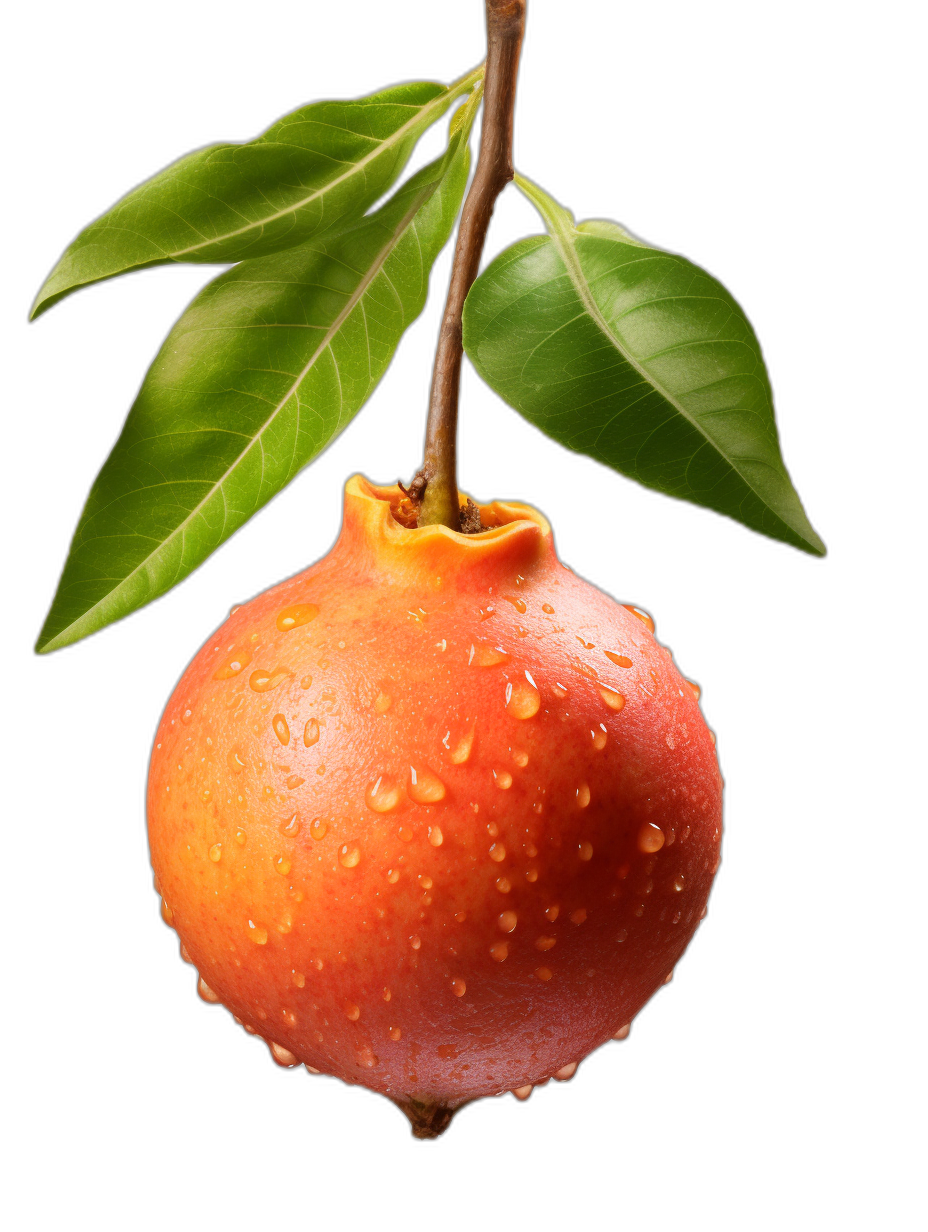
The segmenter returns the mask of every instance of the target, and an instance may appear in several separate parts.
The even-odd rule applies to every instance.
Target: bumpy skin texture
[[[718,860],[722,786],[713,742],[691,689],[644,621],[559,564],[546,521],[527,506],[483,506],[484,533],[467,537],[436,527],[406,530],[391,514],[402,494],[356,477],[348,483],[342,536],[325,560],[238,609],[194,658],[165,710],[152,759],[148,807],[152,860],[169,918],[209,989],[249,1027],[313,1068],[417,1105],[454,1107],[469,1099],[541,1082],[599,1046],[633,1018],[671,972],[703,915]]]

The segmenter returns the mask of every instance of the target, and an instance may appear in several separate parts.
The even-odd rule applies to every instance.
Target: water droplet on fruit
[[[541,966],[536,968],[534,973],[536,977],[543,982],[550,981],[553,975],[552,971],[548,967]]]
[[[360,1008],[355,1004],[349,1002],[345,1004],[345,1013],[348,1019],[352,1021],[357,1021],[360,1017]]]
[[[276,1063],[283,1067],[291,1067],[299,1064],[298,1059],[292,1052],[280,1045],[274,1042],[269,1042],[269,1048]]]
[[[551,936],[543,935],[537,938],[535,942],[536,949],[543,951],[547,951],[553,948],[556,944],[556,938]]]
[[[625,700],[624,696],[617,692],[601,686],[599,690],[601,696],[605,703],[614,711],[619,711],[625,706]]]
[[[281,822],[278,827],[279,832],[283,835],[289,838],[294,838],[299,834],[301,827],[298,814],[294,813],[291,817]]]
[[[353,868],[357,866],[361,858],[361,854],[358,847],[345,844],[339,850],[339,861],[342,866],[346,868]]]
[[[609,660],[621,667],[627,669],[633,666],[632,661],[629,657],[606,650],[604,653]]]
[[[513,1089],[512,1093],[518,1100],[523,1101],[528,1099],[533,1090],[533,1086],[530,1084]]]
[[[558,918],[559,912],[559,905],[555,905],[545,910],[545,916],[550,922],[554,922]]]
[[[383,990],[383,1000],[388,1003],[392,997],[392,993],[389,987],[385,987]]]
[[[508,910],[501,913],[498,917],[498,926],[500,930],[506,933],[510,933],[514,931],[517,925],[518,917],[514,911]]]
[[[310,747],[318,742],[320,733],[320,728],[318,722],[315,718],[310,718],[306,723],[304,727],[303,740],[305,746]]]
[[[675,891],[683,891],[685,884],[685,874],[679,874],[674,880],[673,886]]]
[[[649,614],[638,608],[631,605],[624,605],[622,606],[644,624],[652,634],[655,632],[655,626],[653,621]]]
[[[419,950],[421,947],[421,940],[418,935],[414,935],[410,937],[410,944],[413,950]]]
[[[379,1059],[372,1051],[369,1047],[362,1047],[358,1053],[358,1061],[362,1068],[375,1068],[379,1063]]]
[[[164,898],[162,898],[160,911],[162,918],[166,924],[173,927],[174,914]]]
[[[197,986],[197,991],[199,995],[205,1002],[212,1003],[218,1003],[220,1000],[219,996],[209,987],[204,979],[200,976]]]
[[[567,697],[569,692],[568,688],[559,682],[556,682],[552,687],[552,691],[557,698],[562,700]]]
[[[416,766],[410,764],[409,773],[408,793],[416,803],[425,804],[437,803],[444,799],[446,792],[444,783],[428,767],[420,765]]]
[[[402,1032],[400,1028],[395,1026],[390,1028],[388,1033],[390,1038],[395,1041],[401,1040]]]
[[[537,881],[538,877],[538,870],[533,868],[526,871],[525,876],[527,881],[533,883]]]
[[[588,841],[584,841],[579,844],[578,853],[581,860],[588,861],[592,859],[593,853],[593,845]]]
[[[278,856],[275,862],[275,870],[281,875],[285,876],[291,871],[291,862],[284,856]]]
[[[627,940],[628,934],[627,930],[621,929],[617,935],[616,940],[619,944]]]
[[[286,780],[286,785],[289,790],[293,790],[302,785],[305,780],[298,775],[290,775]]]
[[[529,757],[527,753],[520,751],[513,753],[513,760],[515,764],[521,768],[523,768],[528,765]]]
[[[490,837],[495,838],[499,836],[499,829],[498,824],[494,821],[489,821],[486,826],[487,831]]]
[[[490,953],[492,958],[498,962],[504,962],[508,956],[508,944],[505,942],[498,942],[490,946]]]
[[[554,610],[553,606],[545,602],[542,606],[542,611],[548,614],[553,614],[555,609]]]
[[[578,1067],[578,1063],[574,1062],[567,1065],[556,1071],[553,1077],[558,1081],[567,1081],[573,1077]]]
[[[295,987],[302,988],[305,986],[305,976],[301,973],[293,970],[291,974],[291,982]]]
[[[654,823],[648,822],[643,825],[639,831],[637,843],[639,851],[646,853],[654,853],[660,850],[666,840],[663,830]]]
[[[428,834],[428,839],[430,844],[435,847],[440,847],[443,842],[443,835],[441,830],[438,826],[429,827]]]
[[[244,846],[247,838],[246,832],[242,829],[237,829],[234,836],[236,844],[240,846]]]
[[[526,602],[517,596],[503,596],[506,601],[512,604],[516,611],[521,614],[526,612]]]
[[[278,614],[276,622],[278,629],[284,632],[289,631],[296,627],[304,625],[314,619],[318,614],[318,607],[311,604],[297,604],[284,609]]]
[[[210,861],[217,863],[221,860],[222,852],[222,848],[221,843],[215,843],[209,849],[208,854]]]
[[[493,776],[497,786],[503,790],[508,790],[512,785],[513,780],[511,775],[508,771],[502,770],[499,771],[493,770]]]
[[[616,1031],[612,1038],[619,1041],[626,1039],[630,1032],[630,1024],[625,1024]]]
[[[507,852],[505,846],[501,843],[493,843],[489,849],[489,855],[492,861],[499,863],[505,860]]]
[[[414,836],[412,829],[405,826],[400,826],[398,833],[401,841],[405,843],[411,842]]]
[[[496,887],[499,892],[504,893],[509,893],[512,887],[510,879],[507,877],[499,877],[496,881]]]
[[[583,809],[589,805],[591,796],[589,787],[586,783],[582,783],[576,790],[576,797],[578,806]]]
[[[473,746],[475,731],[475,727],[472,725],[468,732],[459,739],[456,744],[450,755],[451,762],[456,765],[464,764],[469,760]]]
[[[310,825],[310,833],[312,838],[317,841],[322,840],[327,832],[328,828],[328,823],[323,819],[314,819]]]
[[[229,752],[227,756],[227,763],[232,774],[241,774],[247,766],[241,749],[234,747]]]
[[[401,796],[401,791],[398,785],[391,779],[381,774],[367,789],[365,797],[368,807],[378,813],[386,813],[396,808],[400,802]]]
[[[236,676],[250,664],[252,656],[248,650],[243,649],[235,652],[214,672],[213,679],[218,680],[228,679]]]
[[[664,979],[662,983],[665,985],[672,981],[674,973],[673,968],[667,974]]]
[[[283,714],[278,713],[273,717],[272,724],[274,732],[281,744],[288,745],[290,740],[290,734],[289,727]]]
[[[400,873],[398,869],[389,869],[386,878],[389,884],[396,884],[400,878]]]
[[[308,674],[301,678],[300,684],[301,688],[305,690],[309,689],[312,684],[312,676]]]
[[[466,992],[466,985],[464,980],[456,978],[451,981],[451,988],[455,996],[462,997]]]
[[[250,687],[257,692],[267,692],[276,688],[289,674],[286,670],[277,669],[273,673],[262,669],[258,669],[252,673],[249,679]]]
[[[701,696],[701,687],[696,682],[688,680],[686,682],[697,701]]]
[[[374,702],[374,708],[377,713],[382,714],[386,713],[392,704],[392,699],[391,695],[385,692],[381,691],[378,695]]]
[[[535,685],[526,681],[517,681],[506,686],[506,710],[513,717],[520,720],[528,720],[538,713],[541,703],[540,695]]]
[[[256,925],[250,918],[247,922],[247,934],[250,940],[256,944],[263,945],[267,942],[268,935],[266,930]]]
[[[511,656],[500,647],[484,643],[475,642],[470,647],[468,654],[468,665],[475,667],[484,668],[496,666],[508,662]]]

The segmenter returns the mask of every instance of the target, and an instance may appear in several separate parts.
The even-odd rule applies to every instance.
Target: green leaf
[[[539,428],[565,446],[588,455],[647,486],[721,512],[766,535],[814,554],[825,554],[824,545],[808,521],[785,468],[779,446],[770,385],[757,338],[738,303],[713,277],[686,259],[642,243],[613,223],[594,221],[575,225],[573,217],[530,181],[516,175],[516,183],[540,210],[550,235],[523,239],[501,254],[474,283],[464,306],[464,347],[478,371],[496,392]]]
[[[412,177],[378,212],[347,230],[271,256],[242,262],[206,286],[175,325],[149,371],[121,435],[94,484],[76,531],[58,590],[35,649],[52,651],[81,638],[156,598],[180,581],[283,487],[347,425],[372,392],[387,367],[403,333],[424,307],[432,264],[451,233],[464,194],[469,161],[467,142],[480,94],[479,88],[454,118],[447,154]]]
[[[395,182],[422,133],[442,115],[456,98],[471,90],[482,75],[482,66],[448,87],[428,82],[406,83],[357,100],[316,102],[289,114],[251,143],[216,145],[191,153],[139,186],[79,234],[61,258],[37,296],[30,315],[35,318],[59,300],[82,286],[131,271],[171,262],[230,263],[266,255],[304,243],[314,236],[357,219]]]

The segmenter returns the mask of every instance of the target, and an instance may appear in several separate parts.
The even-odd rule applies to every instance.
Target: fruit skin
[[[152,861],[168,917],[209,989],[250,1029],[278,1045],[277,1056],[364,1085],[433,1120],[472,1098],[538,1083],[585,1056],[630,1021],[669,975],[703,916],[719,854],[722,785],[713,742],[691,688],[644,621],[559,564],[547,522],[531,508],[512,504],[482,506],[485,532],[465,536],[440,527],[404,528],[401,490],[374,487],[358,475],[347,483],[343,531],[328,557],[239,608],[194,658],[165,709],[151,762],[148,809]]]

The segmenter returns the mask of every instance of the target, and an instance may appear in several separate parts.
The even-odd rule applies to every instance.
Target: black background
[[[464,363],[460,462],[462,487],[481,499],[514,495],[551,515],[562,560],[622,600],[646,606],[684,671],[702,683],[727,782],[725,858],[707,920],[673,982],[638,1019],[629,1042],[596,1052],[572,1083],[538,1092],[526,1107],[501,1099],[469,1108],[439,1145],[419,1146],[387,1100],[332,1082],[284,1072],[220,1010],[197,1002],[194,973],[177,958],[175,935],[160,925],[145,845],[143,802],[150,739],[175,679],[231,607],[321,556],[339,529],[341,484],[355,470],[387,483],[418,468],[433,347],[450,265],[450,247],[436,265],[431,300],[369,404],[329,451],[172,595],[85,643],[27,665],[34,724],[54,734],[25,769],[38,793],[35,845],[23,853],[36,920],[33,976],[43,1008],[33,1035],[49,1061],[41,1104],[65,1139],[88,1137],[99,1176],[155,1141],[167,1152],[184,1142],[204,1177],[267,1159],[267,1196],[284,1199],[296,1167],[328,1173],[348,1196],[372,1159],[454,1179],[481,1160],[488,1179],[515,1151],[536,1163],[526,1194],[544,1200],[546,1163],[567,1165],[571,1184],[584,1184],[581,1157],[602,1148],[656,1180],[681,1153],[712,1168],[718,1149],[777,1160],[795,1150],[775,1128],[801,1109],[801,1137],[824,1115],[822,1044],[828,994],[823,968],[828,926],[806,868],[821,823],[823,759],[834,708],[827,663],[805,670],[838,616],[840,490],[830,449],[828,377],[810,353],[822,324],[814,295],[797,305],[793,269],[810,236],[824,231],[833,215],[833,113],[821,90],[823,47],[715,24],[680,26],[653,10],[659,29],[606,3],[576,9],[537,1],[530,15],[516,125],[515,162],[580,217],[614,217],[645,238],[690,256],[725,281],[755,323],[773,378],[786,463],[832,556],[817,562],[710,514],[654,495],[550,444],[485,389]],[[454,78],[483,57],[481,10],[470,5],[344,6],[344,16],[252,14],[248,27],[186,20],[182,38],[143,23],[57,32],[35,48],[27,259],[19,292],[21,313],[69,238],[132,186],[197,144],[250,138],[277,116],[316,97],[358,94],[406,77]],[[44,392],[27,429],[41,432],[41,493],[25,511],[29,545],[16,654],[24,661],[45,615],[80,507],[161,338],[213,271],[199,266],[149,271],[78,294],[29,328],[18,318],[17,358]],[[500,201],[486,256],[542,228],[530,206],[512,189]],[[444,146],[444,123],[421,142],[413,167]]]

